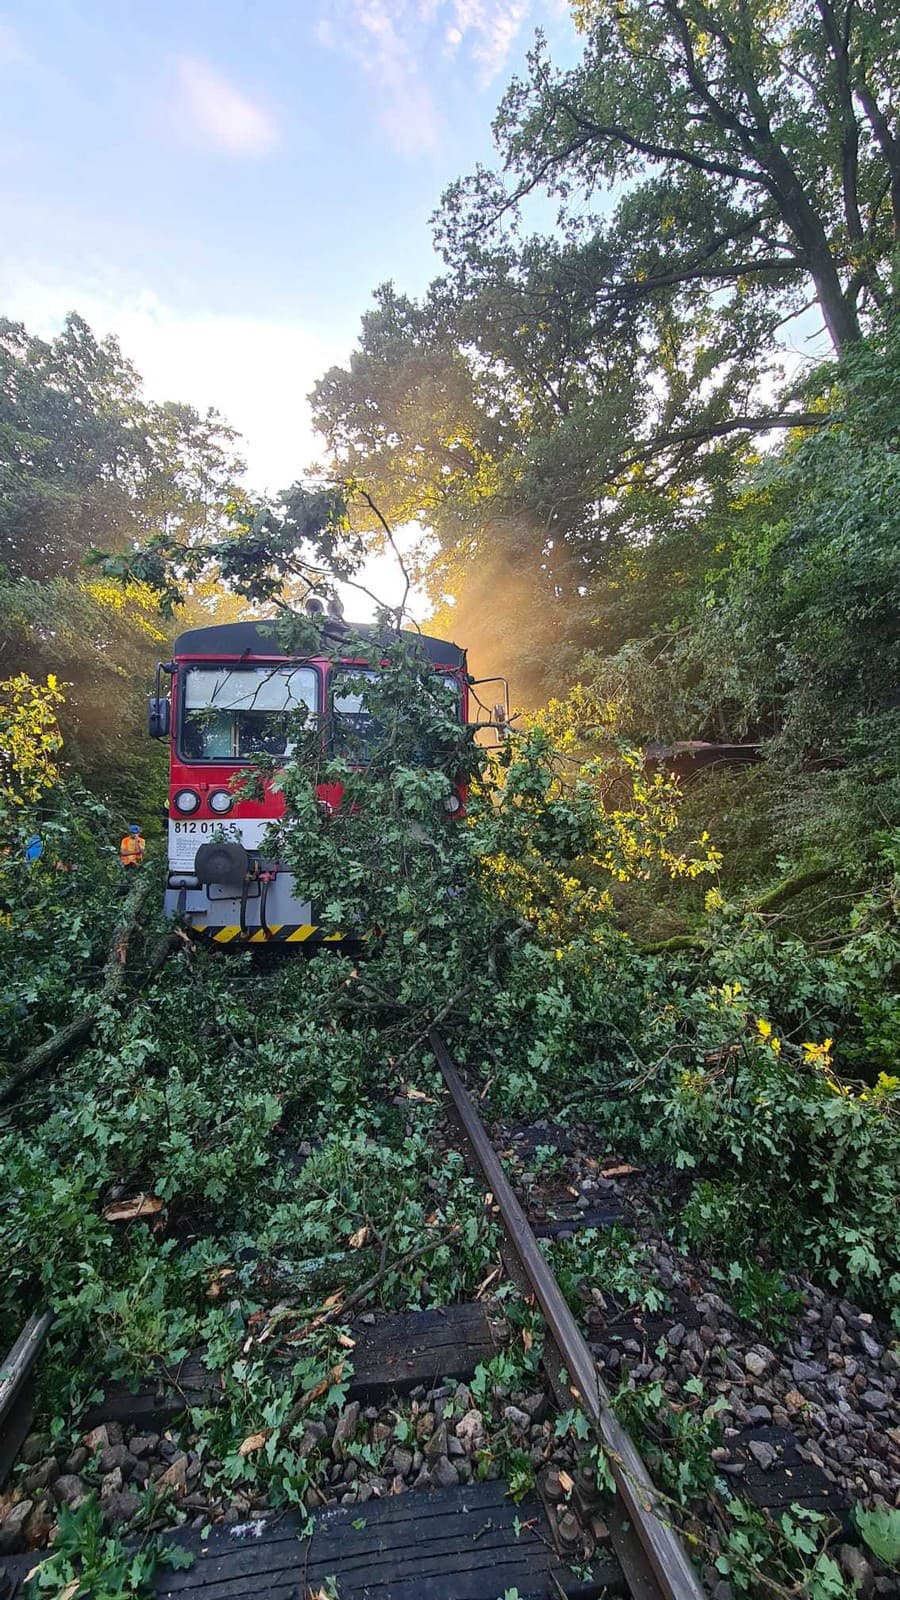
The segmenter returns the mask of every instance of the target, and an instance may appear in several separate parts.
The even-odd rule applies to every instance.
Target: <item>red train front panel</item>
[[[317,925],[314,909],[299,883],[264,851],[266,828],[284,813],[283,797],[268,787],[259,801],[235,797],[230,785],[236,774],[251,769],[259,758],[291,757],[291,732],[300,711],[338,740],[343,717],[350,723],[359,711],[359,695],[341,691],[340,676],[366,670],[329,659],[300,661],[244,653],[241,657],[204,655],[201,659],[176,655],[171,686],[171,754],[166,912],[179,915],[196,935],[222,944],[298,943],[321,939],[340,940],[341,934],[327,934]],[[461,720],[467,716],[467,678],[460,665],[432,665],[458,687]],[[319,795],[332,807],[340,802],[340,788],[322,785]]]

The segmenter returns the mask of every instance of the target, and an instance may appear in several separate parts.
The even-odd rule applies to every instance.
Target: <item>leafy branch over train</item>
[[[492,899],[510,915],[547,912],[573,863],[627,878],[654,857],[674,875],[714,870],[717,856],[706,840],[680,854],[665,847],[678,825],[671,786],[660,776],[640,778],[641,760],[616,760],[622,791],[606,812],[591,778],[601,771],[553,745],[537,728],[521,740],[510,726],[505,682],[476,680],[459,645],[401,627],[403,609],[359,630],[343,620],[332,592],[337,572],[352,584],[361,554],[346,512],[354,491],[304,490],[298,485],[282,498],[280,511],[258,509],[247,531],[206,547],[164,539],[132,558],[102,557],[104,574],[154,587],[164,605],[176,603],[186,583],[214,569],[250,600],[269,604],[269,619],[195,630],[176,639],[172,662],[159,666],[150,730],[171,740],[166,909],[194,931],[219,943],[335,941],[387,928],[419,942],[458,921],[471,944],[472,897],[489,878]],[[287,597],[307,588],[307,614],[291,612]],[[491,931],[478,916],[479,938]]]

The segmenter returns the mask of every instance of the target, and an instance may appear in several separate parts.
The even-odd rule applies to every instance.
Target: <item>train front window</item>
[[[333,753],[354,765],[364,766],[369,764],[382,736],[382,725],[369,711],[365,703],[365,682],[374,682],[380,674],[363,668],[346,668],[334,674],[332,701],[333,726],[332,743]]]
[[[187,668],[185,679],[180,751],[186,760],[204,761],[253,759],[258,756],[290,756],[293,747],[292,734],[299,720],[318,711],[318,677],[313,669],[306,667],[245,667],[213,666]]]
[[[372,712],[366,702],[366,684],[376,682],[382,675],[376,670],[348,666],[335,670],[332,681],[332,752],[354,766],[368,766],[383,746],[385,735],[383,724]],[[444,752],[441,739],[414,717],[395,727],[393,737],[395,752],[413,766],[438,765]],[[447,697],[446,708],[456,721],[460,715],[459,684],[450,674],[437,674],[437,681]],[[434,689],[434,682],[430,679],[429,688]]]

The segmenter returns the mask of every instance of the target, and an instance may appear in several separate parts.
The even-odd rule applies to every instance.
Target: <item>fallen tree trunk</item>
[[[762,894],[745,908],[747,911],[764,914],[774,911],[789,899],[809,888],[827,880],[834,875],[835,867],[822,867],[798,873],[781,881],[772,888]]]
[[[115,928],[104,969],[102,986],[87,1010],[30,1053],[21,1065],[0,1088],[0,1105],[6,1104],[16,1096],[21,1088],[48,1067],[62,1060],[90,1036],[102,1008],[114,1000],[122,985],[129,941],[138,924],[141,910],[150,892],[153,880],[143,873],[131,890],[123,906],[121,916]]]
[[[818,868],[798,873],[783,880],[753,900],[747,901],[738,908],[743,915],[757,914],[766,915],[777,910],[786,901],[833,876],[834,868]],[[663,940],[637,945],[641,954],[663,954],[671,952],[691,950],[702,952],[710,948],[711,939],[701,934],[680,933]]]
[[[167,933],[161,939],[156,946],[150,959],[147,969],[142,975],[138,987],[141,992],[145,989],[175,950],[183,947],[184,936],[178,933]]]

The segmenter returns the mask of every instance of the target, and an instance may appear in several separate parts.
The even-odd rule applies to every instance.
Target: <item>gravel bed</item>
[[[662,1381],[665,1391],[675,1398],[689,1377],[700,1377],[709,1398],[722,1395],[727,1403],[720,1415],[726,1443],[717,1458],[727,1472],[733,1459],[727,1445],[746,1428],[770,1423],[793,1430],[803,1456],[823,1470],[826,1476],[850,1501],[880,1497],[900,1504],[900,1357],[871,1315],[802,1281],[803,1305],[791,1335],[775,1348],[755,1337],[719,1294],[707,1287],[693,1297],[700,1326],[689,1327],[674,1318],[665,1334],[663,1349],[636,1338],[608,1344],[603,1341],[604,1313],[595,1307],[586,1311],[599,1360],[616,1383],[625,1377],[635,1382]],[[696,1284],[696,1269],[658,1242],[652,1256],[663,1284]],[[774,1465],[774,1455],[767,1445],[750,1443],[750,1451],[763,1471]],[[729,1474],[738,1479],[746,1469],[733,1463]]]
[[[651,1270],[650,1277],[666,1294],[670,1307],[638,1319],[653,1326],[652,1342],[640,1336],[604,1342],[603,1330],[622,1313],[604,1299],[602,1283],[584,1282],[585,1327],[610,1384],[660,1381],[673,1397],[690,1377],[700,1377],[710,1399],[722,1394],[728,1403],[721,1415],[727,1441],[749,1426],[771,1423],[792,1429],[806,1458],[818,1465],[850,1501],[882,1499],[900,1506],[900,1343],[890,1327],[866,1310],[793,1274],[784,1279],[800,1300],[783,1339],[766,1341],[731,1308],[711,1261],[676,1250],[654,1223],[652,1209],[658,1203],[660,1178],[634,1169],[614,1178],[601,1174],[630,1165],[617,1153],[596,1152],[586,1129],[576,1129],[559,1136],[566,1166],[548,1184],[539,1179],[524,1190],[532,1217],[560,1214],[560,1199],[576,1213],[589,1211],[599,1199],[619,1199],[626,1211],[626,1227],[642,1247]],[[494,1136],[526,1162],[538,1139],[534,1128],[514,1130],[499,1126]],[[535,1125],[546,1144],[555,1142],[553,1125]],[[664,1323],[664,1347],[659,1352],[658,1324]],[[574,1228],[559,1236],[577,1238]]]
[[[527,1456],[558,1524],[559,1543],[580,1557],[589,1553],[595,1538],[572,1513],[562,1472],[575,1472],[571,1443],[555,1439],[549,1397],[543,1390],[507,1392],[498,1384],[489,1406],[480,1410],[466,1384],[450,1384],[415,1391],[402,1406],[380,1408],[353,1402],[320,1421],[309,1421],[296,1449],[313,1470],[314,1480],[304,1500],[309,1511],[431,1488],[452,1488],[472,1481],[502,1477],[504,1455],[512,1448]],[[14,1486],[0,1501],[0,1556],[46,1545],[51,1539],[59,1505],[79,1506],[89,1493],[96,1493],[108,1525],[125,1529],[144,1510],[140,1525],[155,1529],[179,1524],[238,1523],[269,1510],[265,1493],[251,1484],[221,1488],[221,1463],[200,1456],[195,1433],[146,1433],[111,1423],[93,1428],[73,1450],[70,1444],[54,1449],[49,1435],[34,1432],[24,1443]],[[354,1446],[369,1446],[375,1467],[350,1453]],[[160,1494],[148,1521],[145,1492],[152,1487]]]

